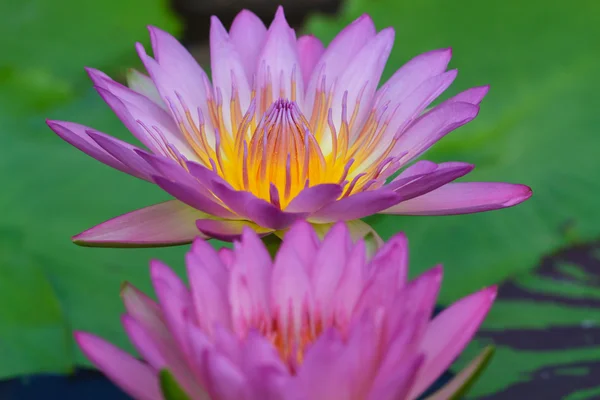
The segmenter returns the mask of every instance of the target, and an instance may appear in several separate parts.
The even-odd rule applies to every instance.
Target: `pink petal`
[[[201,120],[206,123],[205,127],[211,130],[207,101],[208,97],[207,88],[208,78],[203,70],[187,50],[171,35],[155,27],[149,27],[155,60],[148,56],[140,42],[136,46],[139,56],[150,75],[163,99],[176,120],[182,119],[189,132],[193,132],[193,128],[186,118],[186,110],[190,112],[191,119],[196,127],[200,125]]]
[[[219,93],[222,99],[223,105],[222,109],[225,126],[229,133],[234,134],[237,128],[231,125],[230,105],[234,94],[238,94],[237,100],[241,108],[242,115],[244,114],[250,105],[250,99],[251,91],[248,78],[246,76],[242,59],[233,42],[229,39],[229,35],[217,17],[213,16],[211,19],[210,34],[210,51],[212,80],[215,93]]]
[[[226,400],[234,400],[247,399],[251,398],[250,389],[247,380],[238,368],[221,355],[214,351],[208,351],[206,357],[206,372],[209,383],[211,399]]]
[[[156,373],[149,367],[145,364],[135,359],[126,353],[110,344],[95,336],[84,332],[75,332],[75,338],[78,344],[86,356],[112,381],[130,395],[135,398],[141,400],[162,400]]]
[[[341,31],[331,42],[315,67],[306,91],[307,96],[306,101],[305,113],[310,113],[312,110],[316,91],[320,86],[324,77],[326,80],[326,84],[325,91],[328,92],[332,85],[338,80],[349,64],[368,41],[375,36],[376,30],[373,21],[368,15],[364,14]]]
[[[387,146],[389,142],[394,136],[398,135],[403,131],[441,94],[450,86],[455,79],[457,74],[457,70],[452,70],[428,79],[419,86],[409,95],[399,102],[398,98],[405,97],[396,89],[390,88],[384,97],[388,97],[391,101],[390,108],[398,107],[395,111],[390,121],[385,134],[386,138],[382,142],[383,146]],[[382,150],[378,149],[376,152]]]
[[[373,386],[366,400],[390,400],[407,399],[407,396],[419,373],[424,360],[423,355],[414,355],[402,364],[395,370],[393,375],[388,375],[387,379],[380,381],[376,381]]]
[[[263,335],[252,330],[244,340],[243,351],[240,362],[240,366],[249,383],[253,395],[255,399],[284,399],[290,382],[293,378],[290,375],[288,367],[282,361],[279,354],[275,349],[271,342]]]
[[[138,93],[146,97],[158,105],[166,111],[168,110],[161,97],[156,87],[150,77],[134,69],[129,69],[127,73],[127,84],[129,88]]]
[[[403,201],[411,199],[432,191],[446,184],[467,174],[473,170],[474,165],[460,162],[448,162],[439,164],[436,170],[404,185],[394,191],[402,197]]]
[[[206,269],[212,280],[220,287],[226,287],[229,280],[229,267],[230,261],[226,261],[224,258],[224,254],[230,254],[231,257],[234,257],[232,250],[227,248],[222,248],[217,251],[211,244],[199,238],[197,238],[193,243],[190,250],[186,256],[186,263],[188,263],[190,268],[195,268],[194,265],[198,264]],[[193,282],[191,278],[189,282]]]
[[[531,197],[532,191],[528,186],[517,184],[486,182],[459,182],[457,183],[449,183],[433,191],[391,207],[381,212],[388,214],[417,215],[450,215],[471,213],[487,211],[509,207],[519,204]]]
[[[234,243],[236,257],[230,268],[231,277],[229,282],[228,303],[230,305],[233,322],[236,332],[243,337],[250,328],[260,326],[271,321],[269,297],[270,293],[269,282],[272,270],[272,264],[271,257],[266,248],[256,233],[249,228],[244,228],[240,242]]]
[[[282,246],[285,247],[284,251],[289,251],[294,253],[290,256],[298,259],[307,272],[314,258],[320,243],[319,238],[316,233],[314,228],[307,221],[300,220],[295,222],[285,234]]]
[[[199,230],[207,236],[221,240],[230,242],[237,239],[241,236],[244,227],[249,227],[260,235],[265,235],[273,232],[273,230],[259,226],[250,221],[238,220],[225,220],[203,219],[196,220],[196,225]]]
[[[403,170],[400,174],[389,183],[385,188],[395,191],[409,183],[421,178],[426,175],[431,173],[438,169],[438,164],[430,161],[424,160],[419,160],[412,165]]]
[[[345,371],[340,370],[339,359],[344,354],[345,347],[338,331],[332,327],[321,334],[305,354],[304,360],[297,373],[294,383],[294,391],[303,394],[299,398],[314,400],[324,400],[352,398],[347,380],[341,384],[340,380]]]
[[[156,260],[152,260],[150,264],[151,268],[151,279],[161,307],[168,328],[175,340],[177,346],[185,357],[189,357],[190,351],[190,345],[187,340],[185,324],[188,319],[196,323],[196,315],[190,293],[179,277],[166,265]]]
[[[475,105],[479,105],[489,90],[489,85],[484,86],[476,87],[468,89],[454,96],[447,100],[447,102],[462,102],[469,103]]]
[[[309,82],[313,71],[318,61],[325,51],[325,48],[319,39],[312,35],[306,35],[299,38],[298,37],[297,44],[300,62],[300,67],[305,85]]]
[[[248,81],[252,83],[258,64],[258,58],[266,37],[267,30],[262,21],[253,13],[247,10],[243,10],[238,13],[233,22],[230,29],[230,40],[234,45],[242,60]]]
[[[294,221],[305,217],[308,213],[295,213],[284,211],[270,203],[262,199],[255,197],[252,193],[248,192],[235,190],[225,183],[213,182],[212,189],[216,196],[218,196],[231,210],[263,227],[275,230],[284,229],[290,226]]]
[[[221,276],[210,273],[216,269],[222,269],[222,274],[226,274],[225,266],[218,259],[215,251],[211,249],[214,254],[210,254],[206,250],[203,256],[189,252],[186,256],[186,261],[187,271],[191,289],[191,294],[199,325],[209,336],[213,336],[215,326],[218,325],[228,328],[231,326],[231,320],[229,303],[227,293],[227,281],[219,279]],[[216,261],[217,265],[208,265]],[[203,241],[207,246],[211,246]]]
[[[388,308],[401,288],[404,287],[407,277],[408,251],[406,238],[404,234],[397,234],[384,244],[367,266],[367,280],[362,293],[355,310],[355,314],[361,314],[363,311],[373,307],[380,306]]]
[[[167,329],[162,316],[162,311],[156,302],[130,284],[126,283],[120,292],[128,315],[133,318],[141,324],[149,328],[153,331],[159,333],[164,336],[171,336]]]
[[[151,180],[151,176],[156,173],[136,152],[137,148],[106,134],[92,130],[87,130],[86,132],[90,139],[94,141],[98,146],[120,162],[136,172],[139,176],[150,177],[145,180]]]
[[[399,94],[403,97],[393,99],[399,102],[409,95],[419,86],[428,79],[444,72],[449,64],[452,54],[451,48],[434,50],[415,57],[402,66],[382,87],[382,93],[385,93],[384,88],[389,89],[391,93]],[[387,99],[381,99],[380,104],[386,103]]]
[[[421,344],[421,348],[425,355],[425,362],[419,375],[411,391],[409,398],[415,398],[420,394],[443,373],[469,342],[486,316],[496,296],[496,287],[491,287],[464,298],[455,303],[440,314],[431,322]]]
[[[402,293],[396,296],[388,310],[388,342],[392,342],[398,339],[402,335],[401,331],[405,329],[406,318],[409,318],[413,327],[415,336],[420,338],[425,330],[433,312],[442,281],[443,271],[442,266],[437,266],[427,271],[406,285]],[[407,312],[400,312],[404,310]],[[408,316],[402,314],[408,314]]]
[[[284,210],[288,212],[307,212],[312,213],[333,202],[342,194],[342,187],[337,184],[320,184],[302,190],[288,205]]]
[[[109,166],[121,171],[145,180],[149,178],[142,172],[128,166],[115,158],[90,138],[86,132],[89,128],[75,123],[59,121],[47,120],[48,125],[59,137],[88,155]],[[128,146],[132,151],[135,147],[124,142],[120,142],[124,146]]]
[[[344,274],[349,255],[352,248],[352,242],[348,228],[343,222],[339,222],[328,232],[323,241],[309,270],[309,274],[312,282],[316,311],[323,323],[327,324],[332,322],[333,312],[333,305],[336,301],[334,294]]]
[[[274,261],[271,284],[271,296],[273,313],[281,332],[293,332],[293,340],[298,344],[300,340],[300,330],[308,321],[307,319],[314,307],[314,299],[311,286],[310,279],[306,270],[300,259],[293,256],[296,250],[287,246],[285,240],[277,253]]]
[[[346,98],[346,108],[349,119],[358,107],[358,113],[356,119],[355,126],[360,127],[367,114],[372,110],[372,99],[379,83],[380,78],[394,43],[394,31],[391,27],[383,30],[365,44],[355,56],[352,62],[347,65],[336,83],[332,107],[333,122],[336,127],[340,128],[343,111],[343,99]],[[354,134],[358,133],[360,129],[354,129]],[[322,141],[328,142],[327,138]]]
[[[356,304],[362,293],[364,287],[367,274],[366,264],[367,266],[366,247],[364,241],[359,240],[348,256],[343,275],[335,291],[334,299],[333,311],[335,319],[339,324],[349,324]]]
[[[195,228],[195,220],[202,218],[206,218],[206,214],[192,208],[176,200],[172,200],[137,210],[114,218],[72,237],[75,243],[83,246],[100,247],[160,247],[190,243],[194,237],[203,235]]]
[[[218,200],[199,185],[195,187],[184,184],[176,181],[172,181],[161,176],[153,176],[154,182],[162,189],[184,203],[202,212],[207,216],[216,216],[222,218],[231,218],[236,216],[233,214],[218,202]]]
[[[143,326],[132,317],[125,314],[122,319],[122,323],[129,338],[145,361],[151,365],[155,371],[159,371],[167,366],[167,363],[157,345],[154,341],[151,334],[145,330]],[[168,349],[172,351],[174,349]]]
[[[394,192],[383,189],[369,191],[360,192],[341,199],[322,208],[314,214],[309,217],[310,222],[322,223],[332,222],[340,220],[349,220],[362,218],[366,216],[371,215],[398,203],[402,198]]]
[[[261,89],[266,88],[268,84],[272,84],[272,98],[277,99],[281,97],[296,101],[301,105],[303,101],[303,91],[304,85],[302,76],[294,31],[290,28],[285,18],[283,8],[280,6],[277,11],[274,19],[267,33],[264,46],[260,54],[258,62],[257,88],[259,97],[256,104],[261,104],[260,99],[262,97]],[[292,99],[292,79],[296,84],[296,99]]]
[[[116,82],[102,72],[90,68],[86,69],[99,94],[132,133],[139,140],[154,153],[169,156],[167,145],[173,145],[181,153],[191,160],[197,159],[195,153],[181,133],[170,115],[158,105],[148,98]]]
[[[450,132],[467,123],[474,119],[477,115],[479,111],[479,107],[466,103],[459,102],[443,104],[436,107],[416,120],[411,127],[402,134],[398,140],[395,148],[398,151],[409,151],[403,159],[405,163],[419,156],[444,136]]]
[[[169,180],[174,181],[190,186],[198,186],[198,180],[187,171],[178,163],[172,159],[155,155],[139,149],[134,150],[134,152],[149,165],[154,172],[152,175],[159,175]]]

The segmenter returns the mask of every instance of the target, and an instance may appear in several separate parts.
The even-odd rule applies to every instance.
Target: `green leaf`
[[[191,399],[178,384],[174,377],[168,369],[164,369],[160,371],[160,384],[161,390],[165,400],[191,400]]]
[[[544,260],[536,269],[508,281],[500,288],[498,297],[477,337],[479,337],[463,356],[470,357],[483,346],[493,343],[496,348],[494,360],[470,393],[472,398],[483,399],[528,398],[535,392],[537,398],[588,399],[600,392],[600,272],[599,246],[588,245],[570,248]]]
[[[494,349],[492,346],[488,346],[457,375],[441,389],[425,399],[426,400],[456,400],[462,398],[476,381],[488,365],[494,353]]]
[[[0,230],[0,265],[2,265],[2,275],[0,279],[0,302],[2,309],[0,323],[0,375],[23,374],[28,373],[33,364],[40,371],[70,371],[74,359],[69,329],[56,293],[42,268],[43,260],[35,258],[22,251],[23,237],[18,232],[4,228]],[[23,349],[30,350],[25,353]]]
[[[600,3],[590,0],[578,2],[576,7],[566,2],[528,1],[510,0],[499,2],[461,0],[443,1],[350,0],[337,18],[313,17],[305,29],[328,41],[345,25],[363,13],[371,14],[378,28],[393,26],[396,30],[396,45],[388,62],[384,78],[388,77],[410,58],[427,50],[453,46],[453,59],[450,67],[460,70],[459,76],[446,97],[473,86],[491,84],[490,92],[482,104],[480,115],[473,122],[444,138],[425,157],[437,161],[464,161],[476,164],[476,170],[465,180],[502,181],[527,184],[533,188],[534,196],[528,202],[511,209],[473,215],[444,217],[373,217],[366,220],[386,239],[401,230],[406,232],[411,244],[411,272],[417,273],[440,262],[444,263],[446,272],[441,298],[446,303],[468,293],[533,267],[540,257],[568,244],[597,238],[600,233],[600,181],[592,172],[600,170],[598,127],[600,123],[600,81],[596,78],[600,67],[600,48],[590,38],[600,35]]]
[[[149,41],[146,25],[153,24],[175,32],[176,22],[167,11],[166,0],[105,0],[97,2],[70,0],[9,2],[0,2],[0,46],[3,50],[0,67],[0,177],[3,183],[0,207],[3,213],[0,223],[0,302],[3,306],[0,321],[0,378],[39,372],[67,372],[77,364],[89,364],[73,343],[72,330],[91,331],[128,350],[133,350],[119,324],[119,315],[124,311],[119,296],[119,287],[126,279],[150,294],[148,262],[151,257],[160,258],[183,270],[183,249],[131,250],[83,249],[71,243],[71,236],[109,218],[169,198],[154,187],[103,166],[60,140],[43,122],[47,118],[74,120],[123,137],[131,137],[93,90],[82,67],[93,66],[117,75],[138,64],[134,45],[137,40],[147,45]]]

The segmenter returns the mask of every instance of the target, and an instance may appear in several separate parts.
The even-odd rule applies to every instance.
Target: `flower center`
[[[190,111],[183,105],[185,115],[178,115],[177,121],[180,129],[202,163],[225,179],[234,189],[247,191],[283,209],[305,188],[325,183],[339,183],[344,189],[341,197],[380,186],[393,172],[399,157],[389,157],[397,141],[388,137],[383,140],[387,125],[393,113],[389,113],[386,106],[374,109],[365,117],[359,117],[360,93],[353,110],[348,110],[348,91],[334,113],[334,92],[326,93],[324,80],[314,99],[310,119],[303,114],[297,103],[295,86],[293,78],[289,99],[283,91],[274,101],[270,83],[259,91],[253,90],[247,111],[243,113],[239,94],[234,87],[229,106],[226,111],[218,89],[216,98],[209,98],[208,107],[211,128],[207,126],[202,117],[199,124],[195,124]],[[171,151],[170,155],[184,166],[184,160]],[[214,144],[208,131],[214,129]]]

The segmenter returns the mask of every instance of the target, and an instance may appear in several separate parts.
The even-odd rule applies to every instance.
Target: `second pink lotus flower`
[[[407,280],[408,261],[407,242],[402,234],[395,236],[368,261],[364,240],[353,242],[346,224],[337,223],[321,242],[310,224],[298,221],[285,236],[282,246],[273,261],[257,234],[248,228],[233,248],[217,251],[201,239],[196,241],[186,258],[190,289],[165,265],[156,261],[151,264],[151,276],[158,299],[158,304],[129,285],[124,288],[123,297],[127,312],[122,321],[129,337],[146,362],[142,362],[88,332],[77,334],[78,343],[90,360],[118,385],[137,400],[161,400],[158,372],[168,368],[192,400],[333,400],[413,400],[423,393],[451,364],[471,339],[488,312],[496,293],[495,288],[488,288],[460,300],[430,320],[442,278],[442,268],[434,268],[412,281]],[[447,400],[455,388],[448,387],[431,399]]]
[[[473,165],[461,162],[433,163],[425,160],[408,165],[445,135],[475,118],[488,87],[471,88],[428,110],[430,104],[452,84],[457,70],[446,71],[452,53],[449,49],[430,51],[409,61],[378,89],[379,82],[394,41],[394,31],[390,27],[377,33],[369,16],[359,18],[338,34],[326,49],[315,36],[296,37],[280,8],[268,30],[254,14],[242,10],[228,33],[217,18],[212,18],[210,36],[212,82],[184,47],[168,33],[151,26],[153,59],[139,43],[136,48],[150,76],[132,71],[127,88],[99,71],[87,69],[96,89],[132,133],[148,150],[143,150],[88,127],[71,122],[47,121],[58,135],[87,154],[116,169],[154,183],[177,198],[114,218],[75,237],[76,243],[101,246],[156,246],[189,243],[197,234],[227,240],[236,239],[246,226],[263,235],[288,228],[298,218],[321,224],[359,219],[376,213],[414,215],[442,215],[478,212],[513,206],[530,197],[531,191],[527,186],[502,183],[467,182],[451,183],[473,170]],[[397,170],[408,166],[394,180],[385,183]]]

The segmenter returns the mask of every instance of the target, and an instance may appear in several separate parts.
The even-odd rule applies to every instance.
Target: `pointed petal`
[[[342,194],[342,187],[337,184],[322,184],[310,187],[303,190],[289,203],[285,210],[288,212],[307,212],[312,213],[333,202]]]
[[[225,272],[225,267],[218,259],[215,252],[216,257],[204,257],[190,253],[186,257],[186,261],[187,271],[191,289],[191,294],[199,325],[208,335],[213,336],[216,324],[230,329],[231,323],[230,309],[227,294],[227,282],[219,281],[214,275],[210,273],[211,269],[222,268]],[[219,265],[205,265],[216,259]]]
[[[142,400],[162,400],[157,375],[149,366],[137,360],[128,354],[110,344],[95,336],[84,332],[75,332],[75,338],[79,346],[87,357],[113,382],[134,398]]]
[[[124,315],[122,318],[122,323],[127,335],[134,346],[139,353],[146,362],[151,365],[154,370],[159,370],[165,368],[167,364],[158,346],[154,341],[151,334],[145,330],[142,324],[138,322],[132,317],[128,315]],[[170,351],[179,351],[176,349],[167,349]]]
[[[272,98],[275,99],[282,97],[297,101],[298,104],[303,104],[303,90],[304,86],[296,43],[295,33],[289,26],[286,20],[282,7],[280,6],[277,11],[274,19],[267,33],[264,46],[260,54],[258,62],[257,87],[259,98],[262,96],[261,90],[268,87],[269,84],[272,85]],[[295,80],[296,88],[301,90],[296,90],[297,99],[292,99],[292,80]],[[261,104],[259,99],[256,104]]]
[[[187,244],[191,242],[194,237],[203,235],[195,228],[195,220],[203,218],[207,215],[176,200],[171,200],[131,212],[112,219],[85,231],[73,237],[74,243],[84,246],[97,247],[160,247]]]
[[[316,91],[320,86],[323,78],[327,79],[325,90],[327,93],[334,83],[342,74],[350,62],[355,58],[357,54],[369,40],[375,36],[376,30],[372,19],[365,13],[341,31],[332,41],[327,47],[324,53],[315,67],[310,81],[307,86],[306,108],[302,110],[306,113],[312,112],[313,105]]]
[[[270,323],[271,319],[269,283],[271,277],[272,267],[271,257],[263,243],[255,232],[246,227],[243,231],[241,241],[234,243],[236,257],[231,267],[231,276],[229,284],[228,298],[231,309],[233,324],[237,333],[243,337],[254,327],[260,326],[264,323]]]
[[[504,183],[486,182],[458,182],[456,183],[449,183],[433,191],[391,207],[380,212],[386,214],[417,215],[449,215],[473,213],[494,210],[514,206],[530,198],[532,194],[531,188],[525,185]]]
[[[149,27],[154,55],[154,59],[147,55],[144,48],[140,43],[136,44],[138,54],[161,96],[175,120],[182,120],[188,132],[193,132],[193,127],[186,119],[186,111],[190,113],[191,119],[196,127],[200,125],[201,119],[207,129],[211,128],[209,116],[207,99],[210,94],[207,90],[208,77],[190,53],[171,35],[155,27]]]
[[[447,100],[447,102],[462,102],[469,103],[475,105],[479,105],[489,90],[489,85],[484,85],[486,86],[474,87],[466,90],[454,96]]]
[[[273,230],[259,226],[249,221],[239,220],[225,220],[203,219],[196,220],[196,225],[199,230],[207,236],[220,240],[230,242],[237,239],[241,236],[244,227],[249,227],[262,236],[273,232]]]
[[[305,85],[309,82],[313,71],[318,61],[325,51],[325,48],[319,39],[312,35],[306,35],[299,38],[298,37],[297,44],[300,62],[300,67]]]
[[[473,170],[474,165],[460,162],[446,162],[438,165],[436,170],[404,185],[394,191],[401,196],[403,201],[411,199],[432,191],[454,180],[467,174]]]
[[[168,328],[175,340],[175,347],[179,348],[181,353],[187,361],[188,365],[192,365],[190,358],[190,345],[186,335],[186,323],[191,322],[197,324],[195,312],[191,296],[186,286],[181,280],[168,266],[157,260],[152,260],[150,264],[151,274],[151,279]]]
[[[332,295],[337,289],[344,274],[352,246],[352,242],[349,231],[345,223],[339,221],[329,231],[325,237],[322,244],[318,250],[314,260],[310,265],[308,271],[310,276],[315,299],[315,303],[316,311],[325,324],[330,323],[333,316],[333,305],[336,297]]]
[[[395,136],[400,134],[439,96],[450,86],[457,76],[457,70],[452,70],[428,79],[419,86],[408,96],[401,101],[398,99],[404,96],[394,88],[390,88],[385,95],[383,100],[387,101],[389,97],[392,107],[400,106],[394,113],[386,130],[385,137],[382,141],[382,147],[387,147],[390,140]]]
[[[163,336],[168,336],[170,335],[167,329],[162,316],[162,311],[157,303],[146,295],[130,284],[126,283],[121,290],[121,296],[128,314],[130,316],[144,326],[157,333]]]
[[[340,220],[349,220],[362,218],[366,216],[371,215],[398,203],[402,198],[394,192],[384,189],[370,191],[360,192],[341,199],[322,208],[317,212],[309,217],[310,222],[321,223],[333,222]]]
[[[147,180],[148,178],[145,174],[124,164],[115,158],[100,146],[93,140],[89,136],[86,131],[91,129],[77,123],[59,121],[47,120],[48,125],[59,137],[88,155],[109,166],[118,170],[137,177],[141,179]],[[128,146],[132,151],[135,147],[124,142],[120,142],[124,146]]]
[[[450,132],[469,122],[475,118],[479,111],[479,107],[471,104],[461,102],[453,103],[441,104],[419,118],[400,136],[395,147],[396,151],[405,151],[409,152],[403,158],[404,164],[417,157],[423,153],[444,136]]]
[[[332,108],[333,121],[338,130],[341,126],[343,103],[344,98],[346,98],[347,115],[352,117],[357,107],[358,111],[356,118],[355,126],[360,127],[363,121],[372,108],[372,100],[380,80],[384,68],[394,43],[395,32],[391,27],[383,30],[370,40],[366,44],[355,56],[352,62],[347,65],[336,83]],[[356,129],[353,133],[357,134],[360,130]],[[327,143],[327,139],[322,140]]]
[[[289,350],[299,343],[302,327],[306,325],[308,316],[312,314],[314,303],[313,293],[309,277],[306,269],[299,258],[293,256],[295,250],[286,246],[284,241],[275,257],[273,266],[272,279],[270,283],[273,318],[277,320],[278,326],[281,332],[290,332],[288,342],[284,344]],[[289,340],[294,340],[290,344]]]
[[[132,170],[138,175],[144,177],[145,180],[152,181],[151,176],[156,172],[136,153],[139,149],[113,137],[94,130],[87,130],[86,133],[92,141],[118,161]]]
[[[129,88],[138,93],[147,97],[166,111],[168,110],[161,97],[156,87],[150,77],[132,68],[127,71],[127,84]]]
[[[229,34],[231,42],[234,44],[242,60],[248,81],[252,83],[258,64],[258,58],[266,37],[267,30],[261,19],[251,12],[247,10],[242,10],[237,15],[232,23]]]
[[[184,203],[202,212],[207,216],[214,216],[222,218],[231,218],[236,216],[219,203],[218,203],[216,198],[209,193],[198,186],[194,187],[176,181],[172,181],[161,176],[153,176],[154,182],[162,189]]]
[[[270,203],[262,199],[258,198],[249,192],[235,190],[226,183],[218,182],[213,182],[212,186],[212,190],[223,202],[226,206],[239,215],[245,217],[250,220],[263,227],[275,230],[284,229],[290,226],[296,220],[305,218],[308,213],[296,213],[284,211]]]
[[[210,34],[210,50],[212,81],[215,92],[219,91],[223,102],[222,112],[226,129],[233,135],[237,129],[237,126],[232,128],[232,124],[230,112],[231,110],[230,105],[234,94],[237,94],[242,114],[246,112],[250,104],[251,89],[247,78],[242,59],[231,40],[226,30],[218,18],[216,16],[211,17]]]
[[[421,344],[421,349],[425,356],[425,362],[415,384],[412,389],[409,398],[415,398],[421,393],[442,374],[460,353],[472,338],[487,314],[496,296],[496,287],[490,287],[462,299],[455,303],[440,314],[430,323]]]
[[[154,153],[169,156],[165,142],[174,146],[182,154],[193,161],[197,158],[194,152],[180,132],[172,117],[161,107],[145,96],[138,93],[115,81],[100,71],[88,68],[87,72],[94,83],[98,93],[135,137]]]
[[[404,234],[398,234],[385,243],[373,258],[367,267],[367,281],[358,303],[354,312],[359,315],[366,310],[374,307],[383,306],[388,310],[399,290],[405,285],[407,272],[407,261],[408,257],[407,242],[406,238]]]
[[[405,64],[383,85],[382,89],[385,88],[392,90],[396,93],[402,94],[402,98],[395,99],[400,102],[407,96],[411,94],[415,89],[428,79],[444,72],[449,64],[452,54],[451,48],[435,50],[416,56]]]
[[[293,224],[283,237],[283,242],[287,250],[294,252],[294,257],[298,259],[307,270],[314,257],[320,243],[319,238],[311,225],[307,222],[303,220],[299,220]]]
[[[214,351],[208,351],[206,357],[206,369],[207,377],[210,382],[210,391],[211,399],[228,400],[236,400],[252,398],[247,380],[240,370],[223,356]]]

